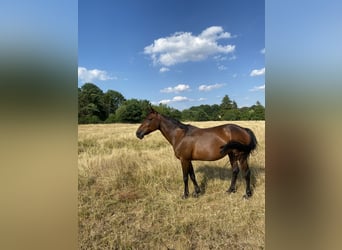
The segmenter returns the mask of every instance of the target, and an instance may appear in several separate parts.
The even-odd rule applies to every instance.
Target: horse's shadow
[[[229,166],[219,167],[221,166],[202,165],[197,168],[196,172],[202,174],[202,179],[199,186],[200,186],[202,194],[205,194],[208,183],[211,180],[217,179],[227,181],[227,188],[229,187],[232,177],[232,168]],[[254,190],[258,182],[257,178],[260,174],[264,174],[265,173],[265,169],[263,167],[259,166],[250,166],[251,176],[251,186]],[[243,176],[243,171],[240,171],[240,172],[238,176],[238,182],[242,182],[241,181],[245,183]]]

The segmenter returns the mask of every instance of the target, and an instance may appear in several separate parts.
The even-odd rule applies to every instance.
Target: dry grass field
[[[242,198],[245,191],[245,183],[240,172],[237,184],[237,192],[229,195],[225,192],[230,184],[231,176],[231,169],[227,157],[215,162],[194,161],[193,164],[197,180],[203,193],[197,198],[180,199],[183,193],[183,182],[180,161],[175,158],[172,147],[158,130],[141,140],[134,135],[139,124],[79,125],[78,134],[79,202],[79,249],[264,249],[265,233],[265,121],[240,121],[235,123],[253,130],[258,140],[258,147],[248,160],[252,174],[251,181],[254,195],[248,200]],[[208,127],[225,123],[226,122],[192,122],[191,124],[200,127]],[[193,182],[189,181],[190,194],[193,190]]]

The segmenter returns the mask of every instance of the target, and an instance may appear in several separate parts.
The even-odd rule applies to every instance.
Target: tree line
[[[239,120],[265,120],[265,107],[258,102],[250,107],[246,107],[238,108],[236,102],[230,99],[228,95],[224,96],[220,104],[193,106],[182,111],[170,107],[165,104],[153,105],[147,100],[127,99],[119,92],[114,90],[110,90],[103,92],[99,87],[92,83],[86,83],[80,88],[78,88],[78,124],[101,123],[140,123],[146,116],[150,106],[162,114],[184,121],[218,121],[222,120],[226,121]]]

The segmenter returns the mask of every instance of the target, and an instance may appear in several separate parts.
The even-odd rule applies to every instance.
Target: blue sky
[[[256,0],[241,0],[237,1],[221,0],[201,1],[167,0],[163,1],[151,0],[144,1],[134,0],[95,1],[79,0],[78,45],[78,86],[82,86],[86,82],[92,82],[98,86],[104,91],[111,89],[121,92],[126,98],[146,99],[155,104],[163,103],[181,110],[193,106],[204,104],[219,104],[226,93],[232,99],[236,101],[239,107],[253,105],[258,101],[264,105],[265,101],[265,8],[264,1]]]

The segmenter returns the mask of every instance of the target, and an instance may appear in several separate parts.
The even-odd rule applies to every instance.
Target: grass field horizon
[[[265,121],[234,121],[233,123],[252,129],[258,140],[258,147],[248,160],[252,172],[251,181],[254,196],[247,200],[242,198],[245,191],[245,183],[240,173],[237,183],[237,192],[229,195],[225,192],[230,184],[231,176],[231,167],[228,162],[228,157],[213,162],[193,161],[196,177],[202,191],[199,198],[180,199],[183,192],[183,181],[180,161],[175,157],[171,146],[158,130],[139,141],[134,134],[140,124],[112,124],[78,125],[79,207],[79,249],[264,249],[265,237]],[[228,123],[228,122],[191,122],[191,124],[203,128]],[[189,182],[190,193],[194,190],[193,185]]]

